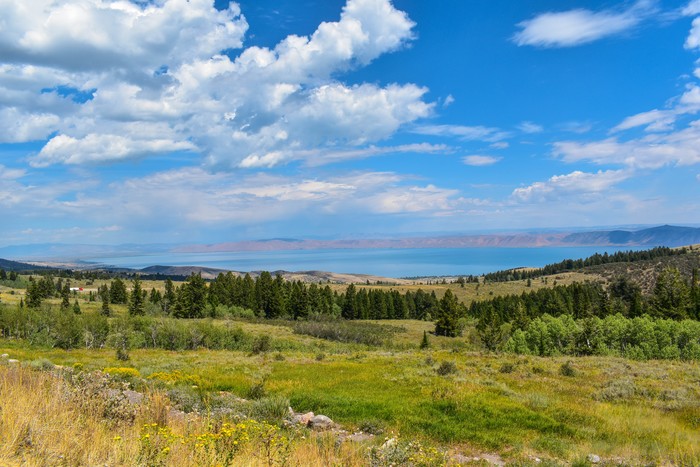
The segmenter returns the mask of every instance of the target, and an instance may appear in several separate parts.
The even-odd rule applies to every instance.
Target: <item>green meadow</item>
[[[467,338],[454,339],[430,337],[430,348],[417,349],[423,332],[431,329],[431,322],[399,321],[386,323],[402,330],[381,348],[339,343],[295,334],[288,325],[247,322],[234,322],[246,333],[256,336],[271,336],[270,348],[263,352],[198,350],[177,352],[151,349],[131,349],[128,362],[118,360],[113,349],[82,349],[64,350],[35,347],[23,341],[3,341],[0,351],[34,366],[53,364],[90,370],[120,367],[135,368],[140,376],[134,387],[158,387],[168,392],[173,399],[194,398],[206,409],[206,400],[223,391],[246,397],[256,385],[268,396],[284,396],[297,412],[311,411],[329,416],[349,430],[368,430],[380,434],[380,438],[395,436],[417,440],[471,457],[490,451],[515,464],[537,458],[565,464],[584,460],[591,452],[614,465],[694,465],[700,462],[700,399],[697,387],[700,371],[696,362],[664,361],[639,362],[609,357],[549,358],[484,353],[476,349]]]

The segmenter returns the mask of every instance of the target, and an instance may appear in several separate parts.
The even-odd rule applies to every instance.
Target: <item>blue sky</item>
[[[280,237],[317,238],[376,237],[513,230],[700,222],[700,1],[533,1],[311,0],[288,1],[154,0],[35,0],[0,3],[0,86],[0,246],[31,243],[208,243]]]

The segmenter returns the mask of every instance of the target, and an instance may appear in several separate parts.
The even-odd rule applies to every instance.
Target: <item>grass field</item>
[[[239,323],[248,332],[294,343],[291,350],[254,355],[241,352],[213,351],[170,352],[161,350],[131,350],[129,362],[119,362],[113,349],[81,350],[36,349],[22,342],[0,341],[0,351],[33,366],[49,366],[46,362],[92,370],[127,366],[137,370],[146,383],[136,381],[137,389],[171,391],[171,396],[203,398],[224,391],[246,396],[254,385],[263,385],[266,394],[286,397],[296,411],[322,413],[352,430],[370,427],[384,437],[397,435],[469,457],[492,452],[519,466],[537,457],[566,465],[584,460],[592,452],[613,465],[697,465],[700,461],[700,395],[696,384],[700,379],[700,368],[694,363],[658,361],[637,362],[614,358],[543,358],[485,354],[474,350],[465,338],[458,347],[447,339],[431,339],[432,347],[419,352],[417,345],[430,322],[403,321],[390,323],[402,327],[391,347],[374,349],[352,344],[344,344],[293,334],[288,325]],[[184,384],[158,385],[149,375],[177,374]],[[363,464],[367,459],[354,453],[353,462]],[[139,434],[126,432],[122,437],[132,436],[137,444]],[[191,389],[191,381],[197,381],[197,389]]]
[[[119,360],[114,348],[64,350],[33,346],[22,340],[0,339],[0,376],[0,465],[226,465],[235,451],[235,465],[487,465],[489,461],[511,465],[591,465],[590,455],[600,456],[602,465],[700,465],[700,369],[695,361],[637,361],[608,357],[547,358],[484,353],[471,322],[459,338],[429,336],[430,347],[419,351],[420,339],[435,328],[432,322],[404,320],[347,323],[362,332],[388,327],[381,346],[333,341],[296,333],[292,321],[212,320],[215,326],[235,326],[252,339],[269,338],[269,347],[258,352],[199,350],[178,352],[153,349],[130,349],[128,361]],[[85,372],[109,369],[118,384],[127,384],[146,395],[146,402],[128,422],[116,422],[98,411],[64,396],[74,390],[55,372],[54,365]],[[449,288],[464,302],[597,278],[588,274],[568,273],[541,279],[484,284],[357,285],[364,287],[435,291],[440,298]],[[241,449],[222,445],[222,420],[211,415],[227,403],[227,395],[260,398],[256,405],[278,414],[272,424],[227,429],[230,436],[250,437]],[[298,411],[326,414],[348,431],[368,431],[377,435],[360,443],[339,442],[338,435],[279,427],[280,400]],[[200,413],[191,422],[159,416],[166,405]],[[1,286],[0,301],[12,305],[22,300],[25,291]],[[99,313],[101,302],[88,302],[86,292],[71,299],[77,299],[84,314]],[[110,305],[117,318],[126,314],[126,305]],[[381,446],[392,437],[401,441],[388,451]],[[162,283],[143,281],[143,289],[162,288]],[[78,282],[71,285],[97,290],[100,282],[89,285]],[[58,308],[58,298],[46,301]],[[332,285],[341,292],[346,286]],[[271,455],[259,456],[266,448]]]

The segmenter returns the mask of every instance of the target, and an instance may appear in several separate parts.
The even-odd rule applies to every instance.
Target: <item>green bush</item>
[[[436,370],[437,374],[442,376],[446,376],[457,372],[457,368],[455,363],[451,361],[443,361]]]
[[[568,361],[563,364],[559,367],[559,372],[562,376],[571,377],[575,376],[577,372],[576,371],[571,361]]]

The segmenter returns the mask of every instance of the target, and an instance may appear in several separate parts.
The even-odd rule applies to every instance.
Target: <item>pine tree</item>
[[[160,291],[152,287],[149,298],[149,302],[153,304],[157,304],[161,302],[162,298]]]
[[[180,287],[176,302],[174,309],[174,316],[182,318],[200,318],[204,317],[204,310],[206,306],[207,290],[206,284],[200,274],[193,273],[184,284]]]
[[[450,289],[448,289],[443,297],[440,301],[436,311],[435,332],[436,335],[451,337],[456,337],[459,332],[459,326],[458,322],[459,318],[459,302]]]
[[[420,349],[422,350],[427,348],[430,347],[430,343],[428,339],[427,332],[428,331],[424,331],[423,336],[423,337],[419,346]]]
[[[654,290],[654,295],[652,299],[653,308],[657,316],[678,319],[682,319],[687,318],[687,312],[690,305],[690,292],[686,284],[682,278],[680,272],[677,268],[670,267],[665,269],[659,274]]]
[[[167,278],[165,282],[165,288],[161,305],[164,312],[169,313],[171,312],[171,309],[175,303],[176,297],[174,285],[171,279]]]
[[[63,310],[67,310],[70,306],[70,285],[68,281],[63,285],[61,292],[61,299],[62,297],[61,308]]]
[[[26,294],[26,305],[30,308],[38,308],[41,304],[44,297],[40,286],[37,281],[30,277],[30,279]]]
[[[110,289],[110,293],[109,302],[115,304],[123,304],[127,303],[128,299],[127,289],[125,283],[121,279],[117,277],[111,282]]]
[[[106,294],[102,294],[102,306],[100,309],[100,314],[101,312],[103,316],[109,316],[112,314],[112,310],[109,307],[109,293],[104,293]]]
[[[76,314],[81,314],[81,309],[77,299],[76,299],[73,305],[73,312]]]
[[[344,300],[341,313],[343,318],[349,320],[355,318],[356,314],[355,306],[356,290],[355,286],[351,283],[346,289]]]
[[[495,351],[500,343],[503,337],[501,326],[503,323],[501,317],[495,310],[492,304],[489,303],[482,307],[482,313],[477,323],[477,331],[482,342],[487,349],[491,351]]]
[[[129,304],[128,311],[131,316],[139,316],[145,314],[144,305],[144,300],[141,286],[141,282],[139,276],[136,276],[133,281],[132,289],[129,300]]]

